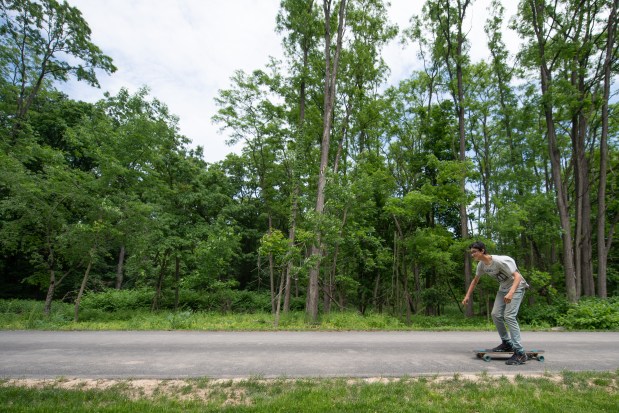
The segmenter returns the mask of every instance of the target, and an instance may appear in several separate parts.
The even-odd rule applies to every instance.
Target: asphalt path
[[[59,378],[128,379],[148,378],[157,379],[175,379],[203,377],[225,379],[242,378],[377,377],[396,377],[463,374],[522,375],[578,371],[616,371],[619,367],[619,332],[522,332],[526,349],[545,349],[545,362],[531,360],[521,366],[507,366],[503,360],[482,361],[473,353],[474,349],[495,346],[499,341],[496,332],[206,332],[184,331],[88,331],[70,332],[28,331],[0,331],[0,378],[25,378],[48,379]]]

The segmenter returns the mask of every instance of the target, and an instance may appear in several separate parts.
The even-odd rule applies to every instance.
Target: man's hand
[[[464,305],[468,304],[469,298],[468,294],[467,297],[466,295],[462,301],[463,306]]]
[[[511,302],[513,297],[513,293],[509,293],[505,295],[504,300],[505,303],[509,303]]]

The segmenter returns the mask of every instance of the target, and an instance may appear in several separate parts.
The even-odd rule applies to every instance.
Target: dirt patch
[[[74,379],[60,378],[58,379],[11,379],[1,382],[1,386],[13,386],[37,389],[50,388],[85,391],[90,390],[96,390],[103,391],[112,389],[121,393],[134,400],[143,399],[167,398],[181,400],[193,400],[207,402],[216,398],[218,402],[229,405],[249,404],[244,389],[230,385],[232,380],[210,380],[206,381],[184,380],[133,379],[129,380],[101,379]]]
[[[141,379],[118,380],[112,379],[89,379],[60,378],[56,379],[9,379],[0,381],[0,386],[14,386],[38,389],[47,388],[55,388],[69,390],[98,390],[102,391],[111,390],[118,392],[133,400],[165,398],[179,400],[190,400],[215,403],[219,405],[252,405],[252,400],[247,391],[249,383],[258,384],[292,383],[308,379],[198,379],[176,380]],[[352,386],[360,384],[386,384],[404,382],[423,382],[429,384],[439,384],[451,382],[461,382],[494,383],[498,377],[511,383],[515,382],[520,375],[503,375],[497,376],[486,374],[471,375],[455,374],[447,375],[424,376],[403,378],[386,377],[352,378],[347,379],[346,383]],[[541,374],[526,376],[546,379],[558,385],[562,385],[563,377],[558,374]],[[617,388],[617,383],[615,379],[609,379],[611,383],[606,383],[609,391],[614,392]],[[589,386],[594,387],[596,382],[590,381]]]

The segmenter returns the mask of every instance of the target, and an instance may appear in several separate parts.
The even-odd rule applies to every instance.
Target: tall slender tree
[[[324,86],[323,121],[320,156],[320,163],[318,179],[315,211],[318,216],[323,215],[325,203],[325,192],[329,162],[330,140],[332,130],[333,113],[336,95],[336,88],[338,71],[346,21],[347,0],[340,0],[335,26],[332,20],[333,0],[323,0],[324,26],[324,51],[325,63]],[[316,240],[312,245],[310,253],[315,261],[309,272],[306,312],[309,321],[316,322],[318,317],[319,297],[319,286],[320,264],[322,257],[323,249],[321,233],[319,229]],[[336,29],[335,46],[333,48],[333,25]]]
[[[599,179],[597,199],[597,255],[598,261],[597,276],[597,287],[598,297],[607,298],[607,271],[608,255],[612,242],[614,231],[619,215],[611,223],[611,230],[607,232],[606,215],[607,217],[606,198],[608,158],[609,112],[609,102],[611,82],[611,76],[613,61],[617,59],[615,42],[617,37],[617,30],[619,23],[617,12],[619,5],[619,0],[613,0],[610,6],[609,15],[606,26],[606,38],[604,54],[601,117],[602,127],[600,137],[600,146]]]

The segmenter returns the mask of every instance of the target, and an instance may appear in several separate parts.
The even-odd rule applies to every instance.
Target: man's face
[[[474,248],[471,248],[470,251],[471,257],[476,261],[480,261],[483,255],[482,251],[479,250]]]

